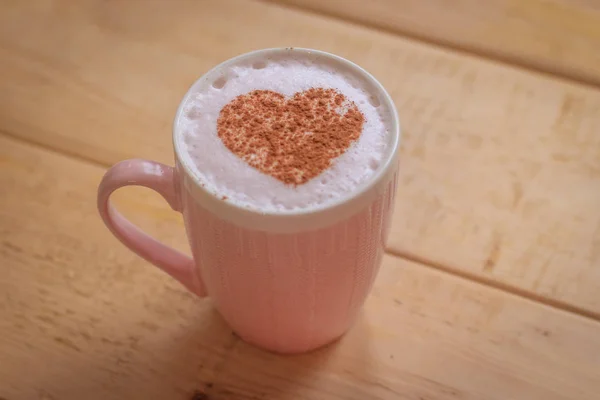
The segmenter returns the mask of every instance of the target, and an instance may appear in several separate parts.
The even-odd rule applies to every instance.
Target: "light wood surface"
[[[374,0],[370,8],[350,0],[339,15],[386,27],[389,33],[275,3],[240,0],[197,1],[11,0],[0,3],[0,321],[0,400],[159,399],[203,400],[260,399],[405,399],[416,400],[597,399],[600,387],[600,89],[466,55],[390,33],[404,31],[457,46],[543,68],[590,81],[598,77],[598,42],[597,6],[590,0],[456,2],[450,11],[445,3]],[[403,142],[397,210],[382,270],[359,322],[339,343],[311,354],[287,358],[265,353],[238,340],[207,300],[196,299],[169,278],[124,248],[102,224],[95,208],[96,187],[107,166],[126,157],[146,157],[172,164],[171,122],[181,96],[196,78],[218,63],[243,52],[271,46],[313,47],[333,52],[364,66],[384,84],[397,104],[403,125]],[[188,251],[181,219],[153,191],[127,188],[113,196],[123,212],[141,227],[173,247]],[[290,0],[331,15],[326,1]]]
[[[88,0],[75,3],[14,2],[0,14],[0,92],[0,129],[7,134],[106,165],[128,157],[144,157],[172,163],[171,122],[180,98],[194,79],[226,58],[257,48],[289,45],[321,48],[351,59],[371,71],[389,91],[397,104],[403,126],[402,174],[395,220],[389,246],[391,252],[595,318],[600,319],[600,92],[595,89],[436,48],[395,36],[267,3],[238,0],[202,2],[109,2]]]
[[[104,170],[98,166],[0,136],[0,183],[4,190],[0,205],[2,274],[0,278],[0,398],[11,400],[50,399],[174,399],[191,400],[196,390],[206,393],[205,399],[492,399],[525,398],[531,400],[596,399],[600,388],[599,323],[387,255],[381,273],[360,321],[340,343],[312,354],[295,357],[282,357],[264,353],[236,339],[208,302],[194,298],[166,276],[125,250],[103,226],[95,211],[95,188]],[[120,208],[144,228],[168,243],[183,243],[183,228],[178,216],[150,191],[124,191],[116,198]]]
[[[270,0],[277,3],[284,3],[381,29],[388,30],[438,44],[524,66],[600,86],[600,4],[595,0],[462,0],[457,1],[435,0],[420,1],[416,0]]]

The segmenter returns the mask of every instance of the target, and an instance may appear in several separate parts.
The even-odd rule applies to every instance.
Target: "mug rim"
[[[186,187],[202,198],[203,206],[206,201],[220,203],[216,211],[214,203],[211,211],[215,212],[220,210],[226,215],[238,212],[245,214],[253,214],[262,218],[268,217],[273,218],[297,219],[305,217],[314,217],[341,208],[353,202],[377,188],[386,178],[397,163],[400,143],[402,134],[398,114],[392,98],[379,81],[371,74],[363,68],[351,61],[331,53],[315,49],[291,47],[281,47],[256,50],[233,57],[213,67],[192,83],[179,103],[173,122],[172,138],[178,169],[182,168],[187,178],[183,180]],[[214,193],[204,187],[200,179],[194,172],[183,155],[181,140],[177,140],[181,134],[178,124],[185,105],[197,86],[209,76],[230,65],[235,64],[251,58],[273,54],[280,54],[287,51],[303,53],[329,59],[341,64],[350,69],[364,79],[377,90],[381,103],[387,108],[391,118],[391,134],[390,149],[377,170],[372,176],[348,194],[325,204],[304,209],[273,211],[262,211],[252,208],[243,207],[232,202],[223,201]]]

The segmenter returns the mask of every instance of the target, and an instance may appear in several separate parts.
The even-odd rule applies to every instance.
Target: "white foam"
[[[275,212],[287,210],[304,210],[324,205],[349,195],[373,176],[389,151],[391,130],[391,111],[379,105],[382,101],[372,95],[374,91],[367,79],[360,74],[328,59],[284,52],[280,56],[258,59],[245,59],[234,65],[230,65],[209,74],[196,85],[184,103],[180,118],[176,123],[176,140],[181,143],[183,161],[208,191],[237,205],[264,212]],[[298,186],[287,185],[280,181],[253,168],[226,148],[217,134],[217,119],[222,108],[237,96],[256,90],[272,90],[289,97],[298,92],[317,87],[333,88],[355,103],[364,115],[365,120],[360,138],[342,155],[334,159],[330,168],[306,183]]]

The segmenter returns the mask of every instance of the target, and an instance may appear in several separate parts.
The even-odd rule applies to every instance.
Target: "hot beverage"
[[[392,117],[382,107],[369,82],[354,71],[343,67],[333,60],[306,53],[296,53],[291,50],[280,54],[243,60],[210,76],[194,88],[184,101],[183,112],[178,120],[184,160],[207,190],[224,200],[240,206],[263,212],[274,212],[286,210],[305,210],[338,201],[350,195],[372,177],[389,150]]]

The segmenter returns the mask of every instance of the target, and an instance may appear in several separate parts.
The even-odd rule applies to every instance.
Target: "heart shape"
[[[217,123],[217,134],[227,148],[251,166],[283,182],[294,186],[304,184],[330,167],[332,160],[344,153],[361,134],[365,118],[354,102],[348,100],[345,96],[334,89],[313,88],[297,93],[289,99],[277,92],[266,90],[256,90],[235,98],[221,109]]]

